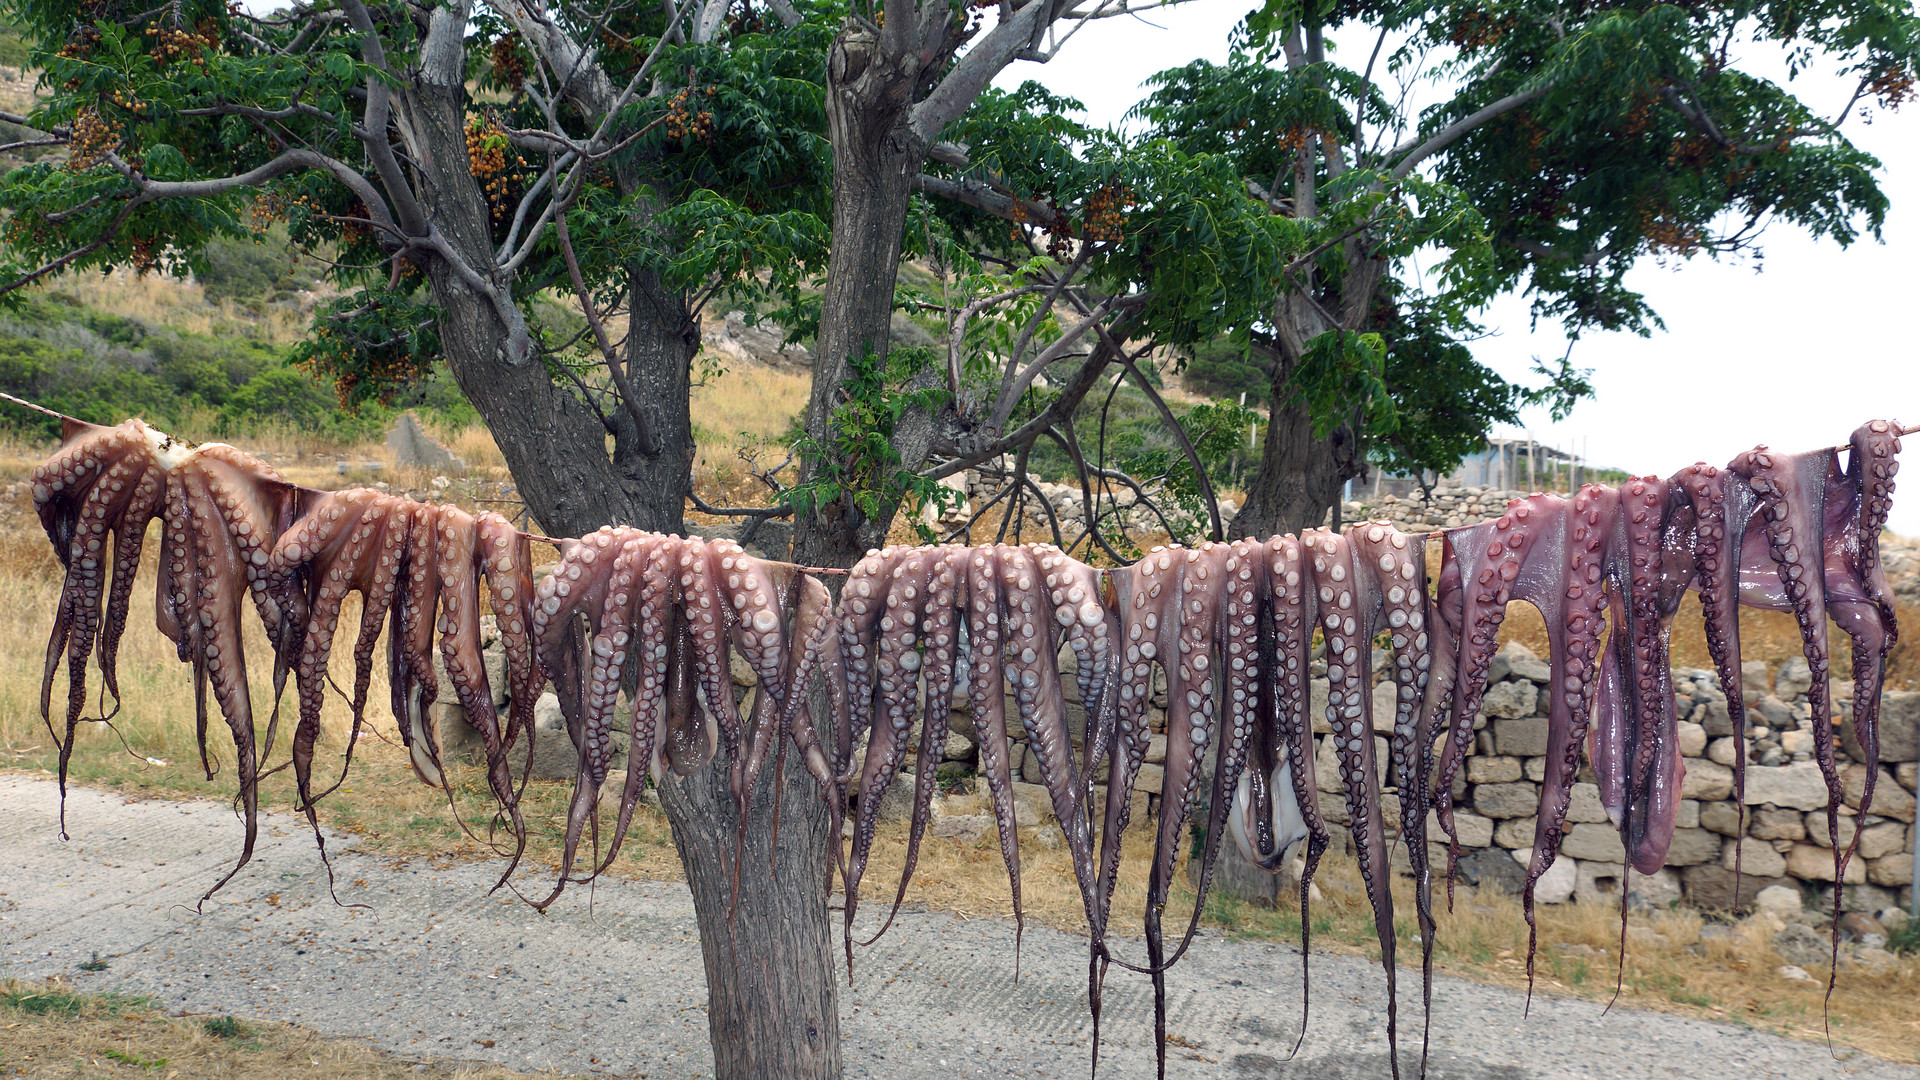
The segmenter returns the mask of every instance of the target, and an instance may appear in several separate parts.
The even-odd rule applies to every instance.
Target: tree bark
[[[918,69],[903,71],[890,62],[877,35],[851,26],[837,38],[829,55],[826,102],[834,161],[832,239],[807,423],[809,436],[819,445],[832,446],[831,417],[841,397],[850,358],[864,353],[884,357],[888,350],[895,283],[912,182],[930,146],[915,134],[909,120]],[[896,508],[890,505],[871,520],[844,498],[796,522],[795,559],[804,565],[846,567],[867,548],[882,545]]]
[[[1232,534],[1241,537],[1262,537],[1320,527],[1347,479],[1365,475],[1359,440],[1350,425],[1340,425],[1325,439],[1314,438],[1311,417],[1303,404],[1288,403],[1290,363],[1276,364],[1271,399],[1273,403],[1260,468],[1249,485],[1246,505],[1230,526]]]
[[[830,841],[831,814],[809,774],[790,760],[779,779],[773,767],[762,771],[735,894],[734,857],[738,816],[727,779],[730,761],[723,748],[710,767],[680,780],[667,779],[660,792],[693,896],[709,991],[709,1021],[716,1077],[727,1080],[834,1080],[843,1073],[838,1024],[835,943],[828,915],[828,870],[833,864]],[[780,811],[777,844],[770,828],[777,791]]]
[[[710,768],[665,786],[662,797],[694,898],[709,986],[709,1014],[716,1075],[723,1080],[831,1080],[841,1075],[836,974],[823,868],[833,863],[827,840],[832,818],[804,768],[786,768],[777,848],[773,836],[774,769],[765,770],[748,835],[736,907],[733,887],[736,816],[723,753]],[[681,533],[694,449],[688,408],[689,368],[697,342],[684,297],[637,270],[632,276],[629,332],[623,359],[640,415],[619,409],[604,421],[569,388],[554,383],[540,359],[511,357],[506,328],[491,300],[474,289],[444,258],[426,258],[428,277],[442,311],[440,328],[445,355],[461,389],[485,418],[532,515],[551,536],[579,536],[607,524],[625,524],[657,532]],[[408,89],[413,117],[427,144],[419,163],[433,224],[470,267],[493,268],[489,211],[467,168],[460,87],[417,83]]]

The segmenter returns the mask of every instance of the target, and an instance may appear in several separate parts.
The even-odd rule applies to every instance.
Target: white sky
[[[1765,273],[1756,274],[1751,264],[1717,264],[1701,258],[1665,268],[1646,260],[1629,277],[1668,325],[1649,340],[1622,334],[1587,335],[1573,351],[1575,366],[1591,369],[1595,394],[1558,425],[1541,409],[1526,415],[1526,431],[1497,431],[1585,452],[1596,465],[1666,475],[1698,459],[1721,464],[1760,441],[1788,451],[1842,443],[1857,424],[1877,416],[1920,423],[1920,271],[1900,269],[1920,257],[1920,104],[1897,114],[1878,114],[1870,127],[1851,119],[1845,129],[1856,143],[1883,161],[1882,187],[1892,202],[1880,244],[1866,239],[1845,250],[1782,225],[1764,237]],[[1030,78],[1085,102],[1092,123],[1112,124],[1140,98],[1145,77],[1199,57],[1224,60],[1228,33],[1253,0],[1194,0],[1141,18],[1112,19],[1085,28],[1049,65],[1015,64],[998,81],[1008,87]],[[1483,320],[1496,335],[1473,345],[1478,358],[1511,379],[1526,380],[1533,356],[1560,357],[1567,343],[1557,324],[1532,328],[1526,299],[1511,296],[1493,306]],[[1843,104],[1852,86],[1803,77],[1794,90],[1830,116]],[[1903,535],[1920,535],[1920,479],[1909,479],[1906,498],[1897,499],[1890,527]],[[1364,67],[1369,41],[1351,43],[1339,59],[1354,68]]]

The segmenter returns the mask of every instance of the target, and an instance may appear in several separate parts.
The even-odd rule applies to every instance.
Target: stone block
[[[1533,846],[1537,823],[1536,817],[1506,819],[1498,822],[1495,827],[1493,841],[1495,846],[1506,849],[1530,850]]]
[[[1582,861],[1578,863],[1575,894],[1579,902],[1599,904],[1617,908],[1620,901],[1621,865]],[[1632,874],[1629,890],[1653,906],[1664,908],[1678,901],[1682,896],[1681,879],[1673,871],[1664,869],[1653,875]]]
[[[1684,763],[1686,774],[1682,783],[1682,798],[1703,801],[1715,801],[1729,798],[1733,790],[1733,774],[1731,769],[1704,759],[1695,758]],[[1748,784],[1751,791],[1751,769]]]
[[[1597,785],[1593,783],[1580,782],[1573,785],[1566,822],[1574,824],[1581,823],[1601,823],[1609,820],[1599,798]]]
[[[1814,748],[1814,738],[1811,731],[1792,730],[1781,733],[1780,738],[1781,749],[1785,754],[1796,756],[1811,754]]]
[[[1717,801],[1703,804],[1700,811],[1699,820],[1700,827],[1727,837],[1740,836],[1741,828],[1739,808],[1731,801]]]
[[[1736,761],[1736,740],[1730,736],[1715,738],[1706,748],[1705,756],[1708,760],[1723,766],[1732,767]]]
[[[1803,911],[1804,897],[1798,888],[1790,885],[1774,885],[1761,890],[1757,894],[1753,905],[1757,910],[1771,913],[1785,920]]]
[[[1865,828],[1861,835],[1857,854],[1869,859],[1877,859],[1890,854],[1908,849],[1907,828],[1897,822],[1885,822]]]
[[[1045,787],[1034,783],[1015,782],[1011,785],[1017,825],[1021,827],[1041,826],[1057,821],[1051,798]]]
[[[1793,709],[1790,704],[1773,695],[1768,694],[1752,701],[1749,706],[1749,719],[1757,719],[1776,730],[1793,727],[1794,721]]]
[[[1707,732],[1701,724],[1683,720],[1678,723],[1677,732],[1677,740],[1682,757],[1699,757],[1704,753],[1707,743]]]
[[[504,646],[497,643],[482,652],[482,658],[489,688],[496,706],[505,706],[511,699],[511,686]]]
[[[1705,705],[1705,715],[1700,721],[1710,737],[1716,739],[1733,736],[1733,727],[1727,702],[1724,697],[1708,699]]]
[[[1920,791],[1920,765],[1913,762],[1904,762],[1895,766],[1895,775],[1898,782],[1910,792]]]
[[[1749,838],[1736,841],[1727,841],[1723,848],[1720,865],[1729,871],[1736,870],[1736,854],[1740,861],[1740,870],[1745,875],[1770,878],[1784,877],[1786,870],[1786,860],[1766,842]]]
[[[1880,740],[1880,761],[1884,763],[1911,763],[1920,760],[1920,691],[1888,691],[1883,693],[1878,725]],[[1841,744],[1850,757],[1859,762],[1865,758],[1852,729],[1851,723],[1843,724],[1840,732]]]
[[[1315,765],[1315,779],[1317,788],[1323,793],[1338,794],[1343,792],[1344,788],[1341,782],[1337,755],[1332,738],[1324,738],[1318,741]]]
[[[1164,781],[1164,766],[1157,764],[1142,764],[1135,780],[1135,790],[1142,793],[1158,795],[1163,793]]]
[[[1755,897],[1770,887],[1780,887],[1789,880],[1781,877],[1756,877],[1750,869],[1740,877],[1736,896],[1734,872],[1716,863],[1691,866],[1679,872],[1687,901],[1697,909],[1725,911],[1743,910],[1753,905]],[[1788,888],[1794,895],[1798,905],[1798,890]]]
[[[1914,857],[1911,851],[1889,854],[1871,861],[1868,867],[1868,880],[1877,885],[1899,889],[1911,886],[1913,881]]]
[[[1812,675],[1810,667],[1804,657],[1794,656],[1783,663],[1775,676],[1774,693],[1782,699],[1790,701],[1797,697],[1808,693],[1812,684]]]
[[[1394,731],[1398,698],[1398,689],[1390,679],[1375,685],[1372,690],[1371,715],[1372,730],[1379,735],[1391,736]]]
[[[1751,812],[1749,816],[1748,835],[1762,840],[1804,840],[1807,836],[1803,814],[1789,809],[1762,809]]]
[[[1507,850],[1495,847],[1462,852],[1457,865],[1457,879],[1476,888],[1510,896],[1518,896],[1524,886],[1525,870],[1515,862]]]
[[[1856,764],[1846,769],[1842,775],[1844,800],[1846,805],[1865,813],[1871,813],[1909,823],[1915,820],[1916,802],[1914,796],[1908,792],[1884,769],[1880,770],[1876,780],[1872,806],[1862,806],[1867,771],[1865,764]]]
[[[1332,728],[1327,718],[1329,695],[1329,684],[1325,677],[1310,679],[1310,694],[1309,715],[1315,734],[1326,734],[1331,732]]]
[[[1520,780],[1522,776],[1521,759],[1509,756],[1484,756],[1476,755],[1466,759],[1466,771],[1468,782],[1475,784],[1509,783]]]
[[[1551,672],[1548,664],[1537,659],[1520,659],[1511,661],[1509,666],[1510,678],[1527,680],[1537,684],[1545,684],[1551,682]]]
[[[1474,809],[1486,817],[1498,819],[1523,817],[1537,813],[1540,795],[1534,785],[1525,783],[1480,784],[1473,789]]]
[[[1536,903],[1551,904],[1565,903],[1572,899],[1578,879],[1578,864],[1576,860],[1562,856],[1556,858],[1535,883],[1534,896]],[[1510,853],[1525,874],[1531,864],[1532,852],[1527,849],[1516,849]]]
[[[1166,759],[1167,747],[1167,736],[1163,734],[1155,734],[1150,736],[1144,762],[1163,765]]]
[[[1772,767],[1750,765],[1746,772],[1744,797],[1748,805],[1772,804],[1776,806],[1804,811],[1825,807],[1827,803],[1827,790],[1817,765],[1812,762],[1799,762],[1788,765]]]
[[[1492,844],[1495,824],[1492,820],[1470,811],[1455,809],[1454,821],[1460,844],[1463,848],[1473,848],[1486,847]],[[1430,840],[1444,841],[1446,835],[1441,829],[1437,812],[1429,811],[1427,819],[1427,834]]]
[[[1535,708],[1537,692],[1533,683],[1522,680],[1490,684],[1483,696],[1481,710],[1494,719],[1515,719],[1532,716]],[[1524,752],[1533,754],[1544,753],[1542,749]]]
[[[931,836],[953,839],[964,844],[970,844],[978,840],[994,829],[992,816],[982,814],[948,816],[937,819],[930,826]]]
[[[1695,829],[1700,828],[1701,803],[1697,800],[1683,799],[1678,808],[1676,818],[1676,827],[1682,829]]]
[[[1524,719],[1507,719],[1495,720],[1493,724],[1496,746],[1501,754],[1523,757],[1543,756],[1547,751],[1548,739],[1548,720],[1544,717],[1531,717]]]
[[[1585,861],[1595,861],[1612,864],[1617,869],[1625,857],[1625,850],[1617,831],[1611,824],[1581,823],[1571,827],[1563,838],[1561,849],[1563,854]]]
[[[1801,880],[1831,882],[1835,880],[1834,865],[1834,854],[1831,850],[1811,844],[1794,844],[1786,856],[1787,869],[1790,876]],[[1865,861],[1855,858],[1846,867],[1844,884],[1864,884],[1867,879]]]
[[[1741,671],[1743,696],[1750,701],[1763,695],[1772,693],[1772,681],[1767,664],[1763,661],[1751,660],[1743,662]]]
[[[1826,814],[1823,810],[1809,812],[1805,819],[1806,840],[1824,848],[1832,848],[1832,843],[1829,835]],[[1835,820],[1840,845],[1844,848],[1851,844],[1857,829],[1856,819],[1846,815],[1838,815]]]
[[[1696,828],[1676,828],[1664,862],[1667,867],[1683,867],[1715,861],[1720,856],[1721,837],[1704,829]]]
[[[1526,780],[1536,783],[1544,782],[1548,758],[1541,756],[1526,758],[1523,763],[1523,775]]]

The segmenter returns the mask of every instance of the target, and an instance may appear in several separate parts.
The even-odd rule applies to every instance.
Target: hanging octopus
[[[1828,713],[1826,619],[1850,635],[1856,692],[1851,723],[1867,769],[1861,806],[1870,806],[1878,770],[1877,697],[1899,629],[1878,557],[1903,430],[1883,420],[1862,426],[1844,448],[1783,455],[1759,447],[1720,469],[1698,463],[1673,475],[1516,500],[1500,518],[1440,535],[1440,572],[1429,590],[1424,541],[1382,523],[1192,548],[1158,548],[1127,568],[1099,570],[1049,546],[894,548],[871,552],[852,570],[839,601],[802,568],[751,558],[738,545],[607,527],[581,539],[552,539],[561,559],[536,586],[529,538],[501,518],[360,489],[324,493],[296,486],[231,446],[183,444],[134,420],[110,429],[64,418],[61,449],[32,474],[31,492],[64,574],[43,676],[42,715],[61,747],[61,784],[87,704],[87,666],[98,657],[105,693],[119,699],[117,657],[147,525],[163,519],[156,620],[193,671],[203,766],[209,691],[233,738],[247,834],[236,872],[252,855],[260,774],[274,744],[282,686],[293,675],[297,707],[291,754],[300,807],[317,829],[315,766],[329,661],[346,597],[361,595],[343,779],[362,727],[377,643],[385,627],[394,719],[420,779],[447,788],[439,670],[482,744],[487,784],[523,850],[520,810],[538,694],[551,681],[578,758],[560,878],[539,907],[612,863],[647,780],[666,784],[722,759],[742,829],[733,862],[737,883],[744,841],[754,805],[760,773],[796,756],[836,818],[831,857],[843,880],[849,976],[860,884],[876,843],[879,807],[911,748],[918,753],[904,871],[879,937],[899,909],[926,833],[950,702],[960,686],[971,705],[1019,937],[1022,896],[1010,748],[1023,733],[1055,811],[1089,924],[1089,987],[1097,1056],[1102,983],[1112,963],[1150,976],[1163,1072],[1166,973],[1188,950],[1224,842],[1271,870],[1302,846],[1303,1037],[1311,879],[1332,838],[1320,809],[1309,674],[1318,640],[1327,660],[1329,738],[1387,973],[1389,1046],[1399,1072],[1385,772],[1408,850],[1423,950],[1423,1002],[1431,1012],[1433,920],[1425,822],[1430,809],[1449,838],[1449,899],[1457,846],[1452,800],[1509,602],[1529,602],[1544,616],[1550,651],[1548,751],[1524,893],[1531,979],[1536,941],[1534,888],[1556,858],[1583,749],[1633,871],[1656,873],[1674,833],[1683,778],[1668,660],[1669,626],[1687,589],[1701,593],[1709,652],[1741,726],[1739,605],[1791,611],[1801,628],[1817,721]],[[1168,751],[1148,883],[1145,963],[1117,959],[1107,934],[1134,793],[1151,738],[1148,716],[1157,674],[1165,679]],[[1161,921],[1200,785],[1210,784],[1193,918],[1170,950]],[[583,838],[599,849],[599,800],[614,758],[621,695],[631,698],[627,775],[606,855],[574,870]],[[260,736],[240,630],[249,599],[274,651],[273,709]],[[1837,881],[1855,850],[1837,842],[1842,786],[1829,725],[1815,722],[1815,750],[1826,785]],[[481,656],[483,610],[492,615],[506,658],[508,687],[492,687]],[[1375,641],[1390,647],[1393,716],[1373,716]],[[63,660],[70,670],[64,730],[53,723],[52,686]],[[1072,728],[1060,660],[1066,651],[1086,724]],[[736,651],[756,683],[744,718],[732,684]],[[856,784],[859,798],[848,848],[837,832]]]

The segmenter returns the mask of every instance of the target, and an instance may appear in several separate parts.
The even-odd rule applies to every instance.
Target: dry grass
[[[739,363],[724,373],[707,379],[692,388],[690,407],[697,447],[694,473],[696,488],[709,503],[727,502],[734,505],[766,505],[769,491],[749,472],[774,468],[787,456],[781,440],[806,407],[812,380],[809,372]],[[779,479],[790,484],[795,478],[791,467]]]
[[[274,344],[290,344],[303,338],[309,328],[310,314],[293,305],[271,304],[254,308],[228,300],[210,304],[199,284],[155,272],[140,274],[123,268],[108,274],[73,274],[61,276],[44,285],[36,286],[42,293],[61,292],[74,296],[88,307],[184,332],[207,335],[238,332],[247,337]]]
[[[125,703],[115,723],[133,753],[100,724],[85,725],[70,770],[75,781],[148,798],[229,798],[231,746],[216,715],[212,742],[229,767],[211,784],[201,775],[193,736],[191,678],[149,620],[154,573],[143,572],[121,657]],[[1712,1018],[1813,1039],[1821,1032],[1820,985],[1780,980],[1763,931],[1750,927],[1694,956],[1682,950],[1696,936],[1700,915],[1679,912],[1635,917],[1635,923],[1670,938],[1668,945],[1636,944],[1625,970],[1622,1004]],[[351,779],[318,808],[322,824],[360,835],[365,851],[435,861],[497,858],[498,850],[485,841],[494,805],[477,768],[454,768],[452,795],[424,787],[413,778],[384,707],[376,705],[368,717],[375,736],[361,739]],[[0,633],[21,644],[0,657],[0,766],[47,774],[57,758],[38,716],[39,648],[59,589],[55,567],[28,502],[0,502]],[[1843,973],[1830,1012],[1835,1040],[1899,1061],[1920,1061],[1920,969],[1911,958],[1891,974]],[[1514,987],[1524,983],[1525,927],[1515,900],[1463,891],[1453,914],[1441,914],[1436,949],[1441,971]],[[1597,998],[1611,995],[1618,911],[1574,904],[1542,909],[1539,992]],[[908,902],[975,918],[1011,913],[997,842],[990,834],[973,844],[930,838],[923,848]],[[1022,839],[1024,903],[1028,919],[1072,932],[1084,926],[1070,865],[1053,832],[1027,830]],[[1316,947],[1374,953],[1371,916],[1351,860],[1335,854],[1319,878],[1326,898],[1313,910]],[[544,887],[556,870],[567,785],[536,782],[525,795],[530,847],[520,873],[524,889]],[[629,878],[676,879],[681,875],[667,823],[657,811],[642,807],[614,874]],[[1298,939],[1298,916],[1289,903],[1270,911],[1218,898],[1209,904],[1205,920],[1233,937]],[[904,854],[904,827],[884,828],[864,889],[862,927],[876,927],[892,897]],[[1135,926],[1144,905],[1145,866],[1152,841],[1135,827],[1114,909],[1117,933]],[[346,736],[345,708],[330,700],[316,774],[336,769]],[[1396,882],[1401,963],[1417,962],[1410,896],[1404,880]],[[283,771],[262,785],[262,805],[291,809],[293,780]],[[1185,926],[1193,896],[1182,883],[1165,914],[1169,929]],[[254,628],[250,642],[256,687],[268,687],[265,643]],[[1509,631],[1525,639],[1532,610],[1516,604]],[[38,459],[39,448],[0,446],[0,469],[13,467],[11,450]],[[351,684],[342,649],[332,672],[337,682]],[[387,689],[377,671],[370,700],[383,703]],[[1691,661],[1684,632],[1676,634],[1676,656]],[[286,760],[285,730],[272,764]],[[1797,649],[1790,626],[1779,647]],[[455,442],[477,460],[483,447]],[[4,1041],[9,1063],[19,1059],[12,1041]],[[1749,640],[1766,641],[1763,621]],[[1401,985],[1417,983],[1417,966]]]
[[[151,1077],[155,1080],[255,1080],[262,1077],[290,1080],[332,1080],[339,1077],[378,1080],[427,1077],[433,1080],[508,1080],[530,1076],[559,1077],[555,1073],[526,1074],[496,1067],[401,1058],[354,1040],[326,1037],[299,1027],[219,1017],[174,1016],[145,999],[111,994],[81,994],[65,981],[33,985],[10,981],[0,988],[0,1073],[25,1080],[67,1080],[73,1078]]]

